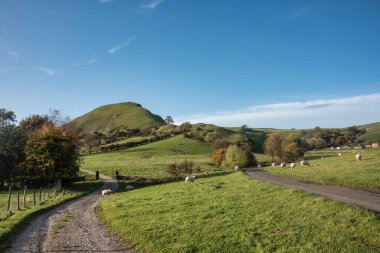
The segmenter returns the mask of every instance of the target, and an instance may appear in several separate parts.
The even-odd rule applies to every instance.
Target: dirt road
[[[16,238],[8,252],[96,252],[131,252],[118,242],[114,235],[105,228],[96,217],[95,209],[102,198],[101,189],[91,194],[66,203],[40,216],[35,220]],[[102,189],[108,188],[112,190],[116,190],[118,186],[116,181],[105,176],[101,176],[103,183]],[[83,171],[91,174],[94,172],[83,170]]]
[[[250,168],[252,169],[247,169],[246,174],[251,177],[257,179],[275,184],[281,185],[293,188],[315,194],[320,195],[336,200],[342,201],[348,203],[357,205],[373,211],[378,214],[380,214],[380,193],[376,193],[360,190],[343,187],[317,184],[300,180],[290,178],[286,178],[273,175],[264,171],[260,169],[254,169]]]

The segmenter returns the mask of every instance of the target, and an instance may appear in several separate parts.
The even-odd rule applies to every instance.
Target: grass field
[[[193,140],[186,139],[181,134],[161,141],[128,149],[118,151],[88,155],[83,157],[83,167],[87,169],[95,170],[99,169],[100,173],[110,176],[114,175],[115,171],[118,170],[120,175],[129,176],[138,176],[154,178],[167,178],[171,176],[167,172],[168,164],[182,161],[186,159],[191,160],[197,165],[201,166],[203,170],[212,170],[215,168],[211,163],[209,155],[211,148],[211,144],[206,143]]]
[[[67,200],[75,198],[89,193],[101,186],[101,181],[86,181],[82,182],[73,183],[64,188],[62,192],[51,198],[46,198],[46,200],[38,204],[39,196],[39,191],[37,194],[37,205],[33,206],[33,192],[29,190],[27,193],[27,205],[24,209],[21,198],[21,206],[22,210],[17,211],[17,193],[13,194],[11,203],[12,209],[12,213],[7,213],[7,208],[8,192],[4,191],[0,191],[0,251],[8,246],[10,242],[10,237],[18,231],[24,228],[27,223],[36,215],[60,204]]]
[[[282,169],[278,166],[274,168],[270,167],[265,167],[266,170],[273,174],[286,177],[290,177],[325,184],[339,185],[348,187],[373,190],[380,191],[380,149],[375,149],[359,150],[350,149],[346,150],[330,150],[310,151],[309,161],[312,167],[301,167],[299,162],[293,172],[290,168]],[[363,160],[359,162],[355,161],[355,154],[361,153]],[[336,155],[340,152],[342,156]],[[324,159],[320,159],[323,155]]]
[[[251,179],[240,173],[221,173],[198,179],[192,185],[179,182],[142,188],[111,195],[101,203],[98,213],[104,221],[126,244],[131,246],[139,252],[329,252],[380,252],[380,218],[360,208],[293,190],[272,185]]]

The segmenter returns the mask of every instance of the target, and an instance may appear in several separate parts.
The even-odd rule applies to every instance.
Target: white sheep
[[[342,156],[342,154],[340,153],[338,153],[338,156]]]
[[[280,164],[281,169],[282,168],[285,168],[286,167],[286,163],[284,162]]]
[[[101,192],[103,197],[106,195],[111,194],[112,190],[111,192],[111,189],[104,189],[106,190],[102,190],[102,192]]]
[[[204,175],[208,175],[210,174],[206,171],[205,170]]]
[[[296,164],[294,162],[290,164],[290,168],[293,170],[295,168]]]
[[[195,175],[190,175],[192,176],[188,176],[185,178],[185,182],[188,183],[193,183],[195,181],[196,177]]]
[[[260,168],[262,167],[261,164],[258,164],[257,167]]]
[[[239,171],[239,166],[236,166],[235,169],[235,171]]]
[[[276,164],[274,163],[272,163],[272,167],[275,167]]]
[[[322,159],[324,159],[323,155],[321,158]]]
[[[305,166],[309,166],[310,168],[310,165],[308,161],[306,160],[302,160],[301,163],[301,167]]]
[[[362,159],[362,158],[361,154],[356,154],[355,159],[356,157],[356,161],[361,161]]]
[[[133,186],[129,185],[126,186],[126,191],[132,190],[135,188]]]

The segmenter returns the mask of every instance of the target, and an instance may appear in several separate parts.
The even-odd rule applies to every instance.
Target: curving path
[[[376,193],[363,190],[359,190],[355,189],[337,186],[326,185],[318,184],[300,180],[290,178],[286,178],[273,175],[262,170],[250,168],[246,170],[245,174],[253,178],[257,179],[271,183],[280,185],[304,191],[310,193],[324,196],[333,199],[360,206],[373,211],[378,214],[380,214],[380,193]]]
[[[112,190],[116,190],[118,186],[118,182],[106,176],[100,175],[103,182],[102,188],[86,196],[68,202],[40,216],[24,229],[24,231],[16,238],[11,247],[6,252],[64,252],[130,252],[130,250],[122,247],[113,234],[109,232],[97,218],[95,211],[96,208],[102,198],[101,193],[101,189],[108,188]],[[82,169],[82,171],[90,174],[94,174],[94,172]]]

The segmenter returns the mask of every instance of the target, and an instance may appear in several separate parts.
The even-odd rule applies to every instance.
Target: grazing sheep
[[[356,161],[361,161],[362,159],[362,158],[361,154],[356,154],[355,159],[356,157]]]
[[[133,186],[129,185],[126,186],[126,191],[132,190],[135,188]]]
[[[272,163],[272,167],[275,167],[276,164],[274,163]]]
[[[106,190],[102,190],[102,193],[101,191],[103,198],[106,194],[107,195],[111,194],[112,191],[109,189],[104,189]]]
[[[324,159],[323,155],[321,158],[322,159]]]
[[[290,164],[290,168],[293,170],[295,168],[296,164],[294,162]]]
[[[261,164],[258,164],[257,167],[260,168],[262,167]]]
[[[305,166],[309,166],[310,168],[310,165],[308,161],[306,160],[302,160],[301,163],[301,167]]]
[[[285,168],[286,167],[286,163],[284,162],[280,164],[281,169],[282,168]]]
[[[185,182],[188,183],[193,183],[195,181],[196,177],[195,175],[191,175],[193,176],[188,176],[185,178]]]
[[[208,175],[210,174],[206,171],[205,170],[204,175]]]
[[[239,166],[236,166],[235,169],[235,171],[239,171]]]
[[[342,154],[340,153],[338,153],[338,156],[342,156]]]

